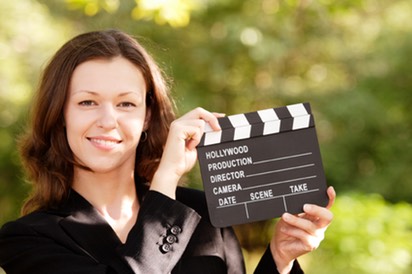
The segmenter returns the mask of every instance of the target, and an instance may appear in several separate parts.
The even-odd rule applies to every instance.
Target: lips
[[[87,138],[92,144],[100,148],[109,149],[113,148],[117,145],[121,143],[121,140],[115,139],[117,138],[105,137],[90,137],[92,138]]]

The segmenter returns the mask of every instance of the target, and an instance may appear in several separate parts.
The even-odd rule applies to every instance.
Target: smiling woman
[[[214,131],[221,130],[217,118],[223,116],[198,107],[175,120],[169,92],[158,67],[136,40],[121,31],[109,30],[82,34],[67,42],[53,57],[45,70],[34,102],[31,124],[20,144],[23,164],[34,187],[22,210],[25,216],[4,225],[0,232],[0,265],[9,273],[174,273],[246,273],[240,246],[232,228],[216,228],[211,225],[203,192],[178,186],[180,178],[193,167],[197,159],[196,148],[202,137],[207,122]],[[286,215],[279,221],[274,235],[255,272],[257,273],[302,273],[296,258],[316,248],[322,240],[325,231],[332,219],[330,209],[335,197],[333,189],[328,190],[330,202],[327,208],[315,206],[305,207],[305,214],[298,216]]]
[[[68,97],[65,108],[64,117],[68,142],[77,163],[87,167],[94,171],[93,176],[96,180],[86,179],[90,185],[93,181],[101,185],[103,180],[97,176],[99,172],[105,176],[115,171],[114,178],[126,174],[123,166],[129,170],[134,168],[136,150],[142,130],[147,130],[147,120],[145,100],[146,94],[146,87],[144,79],[138,67],[123,57],[115,57],[110,59],[94,59],[85,62],[76,67],[71,78]],[[73,187],[76,191],[81,186],[78,182],[83,180],[82,176],[90,173],[83,169],[75,169]]]
[[[74,182],[75,169],[79,167],[88,171],[90,162],[84,164],[69,144],[76,140],[74,131],[66,129],[77,129],[76,124],[83,124],[98,114],[100,118],[96,121],[96,126],[102,123],[118,123],[114,116],[110,117],[110,111],[125,114],[132,108],[140,111],[140,117],[129,121],[145,119],[146,113],[151,113],[151,127],[146,130],[150,137],[146,144],[137,148],[136,153],[140,155],[137,159],[136,165],[139,175],[146,181],[150,181],[157,167],[167,135],[170,122],[174,119],[172,104],[168,97],[168,91],[161,72],[150,56],[133,38],[117,31],[94,32],[80,35],[68,42],[57,52],[44,71],[38,91],[35,95],[31,126],[21,143],[21,150],[23,163],[27,169],[27,174],[34,185],[33,193],[22,209],[24,214],[34,210],[57,207],[67,196]],[[77,132],[78,138],[105,137],[106,142],[111,134],[121,135],[118,133],[106,133],[89,136],[84,132]],[[107,102],[111,99],[115,101],[116,108],[109,109]],[[68,116],[69,112],[78,115],[71,120]],[[136,108],[129,107],[135,103]],[[35,157],[39,161],[32,161]]]
[[[124,193],[135,193],[134,180],[132,175],[135,166],[136,150],[143,130],[147,130],[149,116],[145,105],[146,85],[143,77],[138,67],[123,57],[115,57],[108,59],[93,59],[85,62],[76,67],[71,78],[68,95],[64,113],[67,140],[77,163],[88,168],[74,168],[74,176],[72,184],[72,188],[79,193],[95,206],[115,231],[121,242],[126,242],[127,235],[136,221],[138,209],[138,202],[132,197],[122,205],[135,209],[127,213],[120,214],[106,205],[106,201],[100,198],[107,196],[104,192],[114,187],[110,193],[114,194],[124,187]],[[111,178],[116,178],[119,183],[114,186]]]

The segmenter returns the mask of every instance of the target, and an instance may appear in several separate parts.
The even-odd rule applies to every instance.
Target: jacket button
[[[176,242],[177,241],[177,237],[174,235],[168,235],[166,238],[166,242],[170,244],[172,244]]]
[[[181,233],[182,230],[181,229],[179,226],[173,226],[170,230],[170,231],[173,235],[177,235]]]
[[[165,243],[161,246],[161,250],[165,253],[169,252],[171,249],[171,245],[167,243]]]

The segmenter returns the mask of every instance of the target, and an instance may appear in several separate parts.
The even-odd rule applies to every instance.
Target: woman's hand
[[[217,118],[225,116],[222,114],[212,113],[201,108],[196,108],[176,120],[172,122],[166,143],[160,163],[151,183],[151,189],[158,191],[172,198],[175,198],[175,191],[179,180],[185,173],[191,170],[195,163],[197,158],[197,154],[196,147],[199,143],[204,132],[205,123],[208,123],[212,129],[218,131],[220,128]]]
[[[304,213],[295,216],[288,213],[284,213],[276,225],[275,231],[270,244],[270,248],[280,274],[289,273],[293,265],[293,261],[298,257],[312,251],[318,247],[324,238],[325,231],[333,219],[333,215],[330,209],[334,202],[336,195],[333,187],[329,187],[327,191],[329,198],[329,202],[326,207],[322,207],[308,204],[304,206]]]

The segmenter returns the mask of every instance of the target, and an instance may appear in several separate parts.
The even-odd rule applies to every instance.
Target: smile
[[[99,138],[87,138],[90,142],[98,146],[102,147],[106,147],[108,148],[113,147],[122,142],[118,140],[101,139]]]

